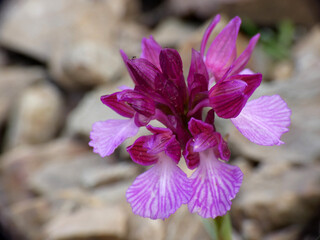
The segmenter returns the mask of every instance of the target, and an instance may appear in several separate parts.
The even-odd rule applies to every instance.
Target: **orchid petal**
[[[277,95],[271,96],[263,96],[255,100],[249,101],[246,105],[242,110],[238,117],[230,119],[232,122],[239,131],[247,138],[252,142],[261,145],[271,146],[274,145],[279,145],[285,143],[280,140],[282,134],[288,131],[288,127],[290,124],[290,118],[291,112],[284,100],[281,99],[281,97]]]
[[[124,101],[128,103],[135,111],[146,116],[146,117],[150,117],[154,115],[155,113],[155,104],[153,100],[143,92],[135,90],[132,90],[128,89],[130,90],[125,90],[121,92],[118,94],[118,98],[120,101]]]
[[[244,94],[245,89],[248,85],[244,81],[240,80],[233,80],[231,81],[226,81],[218,83],[211,89],[209,94],[210,104],[218,116],[222,118],[229,118],[238,116],[245,104],[248,98]]]
[[[159,56],[162,49],[162,47],[156,42],[152,36],[150,36],[148,40],[148,38],[143,38],[141,48],[142,48],[142,52],[140,56],[142,58],[146,59],[158,68],[160,69],[160,67]]]
[[[234,118],[239,115],[239,114],[249,98],[253,93],[257,87],[261,84],[262,78],[262,74],[254,74],[250,75],[236,75],[232,76],[225,80],[221,81],[214,86],[210,91],[209,95],[210,103],[217,115],[222,118]]]
[[[120,101],[118,98],[119,94],[123,93],[121,92],[117,92],[109,95],[100,96],[102,97],[100,99],[102,103],[109,107],[113,110],[119,114],[124,117],[132,118],[133,117],[135,112],[133,108],[123,101]],[[126,91],[125,89],[124,91]]]
[[[180,159],[181,155],[181,150],[179,142],[175,138],[175,137],[169,129],[163,128],[158,128],[150,126],[147,126],[147,129],[155,134],[153,135],[143,136],[137,139],[134,144],[128,147],[127,150],[131,157],[133,161],[139,164],[147,166],[156,163],[158,160],[160,152],[165,152],[174,162],[178,163]]]
[[[210,24],[206,30],[202,39],[201,46],[200,50],[201,56],[204,56],[205,50],[207,43],[208,40],[213,30],[217,24],[220,20],[220,16],[219,14],[215,16],[215,17]]]
[[[214,40],[208,49],[206,57],[205,62],[209,69],[219,78],[223,76],[225,72],[235,59],[236,57],[236,41],[240,26],[241,22],[240,17],[236,17],[230,21],[227,25],[218,35]]]
[[[237,80],[241,80],[245,82],[247,85],[247,86],[244,91],[244,93],[248,99],[251,95],[252,95],[256,88],[261,84],[262,80],[262,74],[258,73],[256,74],[248,74],[234,75],[228,78],[227,81]]]
[[[155,83],[157,78],[160,71],[157,67],[147,60],[143,58],[139,58],[137,59],[133,59],[127,60],[127,64],[130,74],[134,81],[136,85],[145,90],[154,90],[155,88]]]
[[[193,101],[197,94],[201,92],[204,92],[208,90],[209,76],[205,65],[203,61],[202,57],[199,52],[198,52],[193,49],[192,50],[192,55],[190,67],[187,81],[188,83],[188,89],[190,98],[191,106],[193,103]]]
[[[183,155],[185,159],[187,165],[190,170],[194,169],[198,167],[200,162],[200,156],[198,152],[194,152],[193,149],[193,144],[194,140],[192,139],[191,139],[187,142],[186,147],[183,152]]]
[[[126,119],[116,120],[112,119],[105,121],[100,121],[93,124],[92,129],[90,136],[91,141],[89,142],[89,146],[93,147],[93,151],[103,157],[107,156],[113,153],[116,148],[125,140],[130,137],[134,136],[138,133],[139,127],[135,126],[134,119]]]
[[[243,175],[239,167],[227,164],[218,160],[211,149],[205,151],[200,153],[200,165],[192,175],[190,178],[193,191],[188,206],[190,212],[197,213],[204,218],[213,218],[224,215],[231,209],[231,200],[234,199],[241,186]]]
[[[204,132],[209,132],[209,133],[213,132],[213,126],[211,124],[205,123],[203,121],[193,118],[191,118],[188,123],[188,128],[191,133],[194,137]]]
[[[247,64],[250,58],[254,48],[259,39],[260,35],[261,34],[257,34],[253,37],[252,37],[247,47],[238,58],[234,61],[232,69],[229,75],[232,75],[237,74],[242,71]]]
[[[127,200],[131,205],[133,213],[145,217],[153,219],[163,219],[167,218],[172,214],[183,204],[189,203],[191,188],[189,182],[189,180],[184,172],[167,156],[164,153],[160,158],[158,163],[156,164],[150,169],[137,177],[126,193]]]

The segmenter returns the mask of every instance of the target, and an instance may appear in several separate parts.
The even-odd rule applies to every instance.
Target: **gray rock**
[[[36,172],[47,164],[58,161],[65,161],[69,159],[73,159],[86,153],[88,153],[88,146],[66,139],[58,139],[56,141],[36,146],[23,146],[12,149],[1,156],[0,161],[1,180],[0,183],[1,190],[6,194],[1,194],[0,201],[4,204],[9,204],[21,201],[31,196],[29,182]]]
[[[88,137],[92,128],[92,123],[99,121],[104,121],[108,119],[119,119],[123,118],[111,109],[103,104],[100,100],[101,96],[113,93],[119,91],[118,87],[122,85],[127,85],[132,86],[133,84],[131,79],[127,75],[127,77],[121,80],[116,82],[112,85],[108,85],[102,86],[86,94],[84,98],[80,101],[78,105],[70,114],[67,120],[65,131],[67,135],[80,135]]]
[[[183,43],[187,39],[191,37],[194,33],[196,29],[195,26],[189,25],[177,19],[173,18],[168,18],[159,24],[152,34],[155,39],[161,46],[166,47],[176,47]]]
[[[18,232],[23,233],[23,236],[29,239],[44,239],[44,235],[43,226],[49,218],[51,214],[50,204],[47,200],[40,198],[34,199],[27,199],[12,205],[6,210],[6,214],[10,217],[10,219],[13,224],[13,228]]]
[[[272,163],[263,166],[249,176],[244,176],[244,182],[238,195],[233,204],[233,212],[236,219],[240,217],[240,226],[244,218],[248,218],[257,221],[264,232],[268,232],[292,224],[303,224],[310,220],[318,214],[314,209],[319,209],[320,197],[320,167],[316,165],[312,166],[294,167],[288,164]]]
[[[131,216],[129,224],[129,240],[151,240],[149,239],[158,240],[164,240],[165,238],[165,223],[161,220],[151,220],[137,216]]]
[[[59,215],[54,218],[47,224],[46,229],[47,240],[69,240],[92,239],[125,239],[127,231],[127,216],[122,208],[118,206],[106,206],[104,207],[86,208],[82,209],[70,214],[63,214]]]
[[[262,238],[263,234],[260,226],[259,223],[254,220],[246,220],[242,222],[242,233],[245,239],[248,240],[257,240]]]
[[[119,51],[115,48],[111,42],[105,43],[101,43],[89,38],[87,39],[73,41],[71,40],[66,43],[61,44],[52,55],[50,59],[50,70],[56,82],[63,87],[74,90],[103,84],[111,81],[117,78],[124,69],[124,66]]]
[[[122,203],[126,203],[126,199],[125,195],[127,190],[132,183],[132,181],[122,181],[124,182],[119,182],[105,186],[96,188],[92,190],[92,193],[95,197],[108,204]]]
[[[82,187],[81,180],[81,176],[87,172],[96,169],[105,168],[107,164],[107,161],[96,154],[89,153],[84,155],[69,159],[65,159],[64,161],[56,161],[48,163],[41,168],[34,172],[29,181],[29,187],[32,191],[42,195],[49,195],[55,192],[67,189],[76,189]]]
[[[204,225],[201,220],[201,219],[198,215],[190,213],[186,205],[182,205],[182,207],[177,210],[176,213],[171,216],[170,217],[167,221],[167,226],[166,239],[169,240],[181,239],[188,240],[198,239],[209,240],[210,238],[204,227]]]
[[[2,20],[0,39],[1,45],[31,56],[43,61],[47,61],[56,50],[57,42],[67,43],[71,39],[83,39],[83,37],[97,39],[105,41],[112,39],[111,29],[115,29],[117,23],[126,16],[131,15],[136,13],[138,9],[136,2],[127,0],[113,1],[104,0],[100,1],[72,0],[68,1],[60,0],[53,1],[47,0],[28,0],[26,1],[10,1],[6,6]]]
[[[62,122],[63,106],[63,100],[61,95],[57,88],[49,84],[38,84],[27,88],[22,94],[13,113],[9,122],[9,126],[6,145],[10,148],[20,145],[27,144],[37,144],[45,142],[53,138],[56,134]]]
[[[26,87],[36,82],[39,82],[45,78],[45,72],[42,68],[36,67],[4,67],[0,69],[0,125],[7,119],[10,109],[13,109],[14,104],[16,103],[23,91]]]
[[[99,186],[108,184],[123,180],[135,178],[138,174],[138,167],[137,165],[129,164],[117,164],[111,165],[110,163],[110,165],[99,168],[89,169],[84,172],[81,178],[82,185],[85,187],[89,188],[93,188]]]
[[[301,226],[293,225],[294,226],[290,226],[278,231],[273,232],[266,235],[263,239],[264,240],[298,240],[302,238],[300,238],[301,230]]]

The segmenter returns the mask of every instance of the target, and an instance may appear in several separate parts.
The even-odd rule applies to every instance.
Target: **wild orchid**
[[[153,166],[137,177],[126,193],[127,200],[130,204],[134,213],[152,219],[166,219],[183,204],[188,204],[189,212],[196,213],[205,218],[213,218],[224,215],[230,210],[231,204],[241,186],[243,175],[239,167],[227,163],[230,157],[230,153],[227,142],[215,127],[215,116],[229,119],[242,134],[252,142],[262,145],[279,145],[283,143],[280,139],[281,135],[288,131],[291,113],[286,104],[278,95],[261,97],[255,100],[247,101],[262,81],[262,74],[244,69],[258,40],[259,35],[253,36],[248,46],[240,56],[236,57],[236,41],[241,21],[238,17],[231,20],[205,51],[210,34],[221,18],[217,15],[205,32],[199,51],[192,50],[192,57],[187,81],[185,81],[181,57],[175,49],[163,48],[151,37],[142,39],[142,52],[140,58],[129,59],[123,51],[121,51],[122,58],[135,85],[134,89],[124,88],[118,92],[100,97],[102,102],[126,119],[96,122],[92,128],[89,145],[93,147],[94,151],[103,157],[110,155],[126,139],[136,135],[140,127],[145,127],[150,131],[150,135],[139,137],[127,150],[134,162],[144,166]],[[189,169],[194,170],[189,178],[178,165],[182,155]],[[163,128],[152,126],[151,120],[156,120],[163,124]]]

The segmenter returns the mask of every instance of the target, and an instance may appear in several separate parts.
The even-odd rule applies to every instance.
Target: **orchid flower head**
[[[230,210],[232,202],[241,186],[243,175],[239,167],[229,164],[231,155],[226,138],[219,131],[215,123],[217,117],[229,119],[244,137],[257,144],[270,146],[284,144],[280,137],[289,129],[291,112],[284,100],[278,95],[261,97],[254,100],[249,99],[262,82],[262,74],[245,69],[254,48],[259,38],[259,34],[253,37],[244,51],[237,57],[236,42],[241,22],[239,17],[233,18],[209,45],[208,40],[211,33],[220,20],[220,15],[216,15],[204,34],[199,51],[191,49],[191,63],[186,81],[183,72],[183,62],[177,50],[160,46],[152,36],[142,39],[140,58],[131,59],[121,50],[121,56],[135,86],[133,89],[122,87],[121,91],[101,97],[102,103],[120,115],[123,119],[111,119],[93,123],[89,145],[102,157],[110,155],[126,139],[137,135],[139,128],[144,127],[151,133],[137,138],[127,150],[133,162],[150,168],[137,177],[126,193],[127,200],[135,214],[152,219],[166,219],[183,204],[187,204],[191,213],[196,213],[205,218],[213,218],[224,215]],[[193,172],[189,177],[180,167],[181,158]],[[154,121],[160,122],[164,127],[154,127]]]

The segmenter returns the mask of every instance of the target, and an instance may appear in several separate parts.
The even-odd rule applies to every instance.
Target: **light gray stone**
[[[135,178],[138,174],[138,167],[137,165],[129,164],[123,164],[119,163],[121,164],[115,164],[106,166],[99,168],[90,169],[86,171],[82,174],[81,181],[83,186],[88,188],[92,188],[112,183],[123,180]]]
[[[50,195],[51,193],[67,189],[74,189],[82,187],[81,180],[81,176],[88,171],[92,171],[92,169],[104,168],[108,164],[106,160],[101,158],[98,154],[89,153],[87,154],[63,161],[57,161],[46,164],[35,172],[33,174],[29,180],[29,186],[32,191],[42,195]]]
[[[243,223],[243,218],[247,218],[255,220],[260,226],[263,232],[268,232],[277,228],[293,224],[303,224],[315,217],[317,213],[313,209],[319,209],[320,197],[320,167],[316,165],[314,166],[307,166],[295,167],[288,164],[280,163],[270,163],[264,165],[248,176],[244,176],[244,180],[241,189],[233,203],[233,212],[237,218],[241,217],[240,223]]]
[[[23,92],[11,117],[7,137],[7,141],[6,145],[10,148],[18,145],[27,144],[37,144],[45,142],[53,138],[56,134],[62,122],[63,106],[63,100],[61,95],[57,88],[49,84],[37,84],[29,87]]]
[[[132,86],[133,84],[128,75],[127,77],[123,79],[118,81],[111,85],[105,85],[98,88],[86,94],[84,98],[79,102],[77,107],[71,112],[67,120],[65,131],[66,135],[80,135],[88,137],[92,128],[92,123],[99,121],[104,121],[108,119],[119,119],[124,118],[118,114],[108,107],[103,104],[100,100],[101,96],[114,93],[115,91],[121,91],[117,88],[122,85],[127,85]]]
[[[125,239],[127,231],[127,216],[122,208],[118,206],[104,206],[106,207],[87,208],[81,209],[73,213],[69,214],[63,214],[59,215],[54,218],[47,224],[46,229],[47,240],[69,240],[92,239]]]
[[[45,72],[43,68],[37,67],[2,67],[0,70],[0,125],[8,118],[9,110],[13,109],[24,89],[28,86],[34,83],[39,82],[45,79]]]

